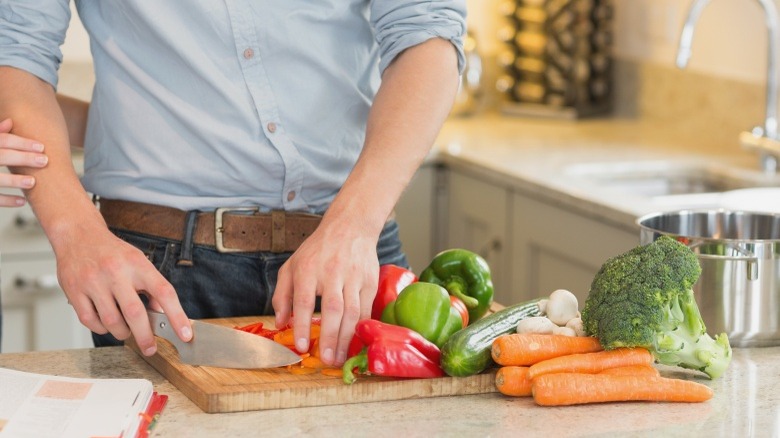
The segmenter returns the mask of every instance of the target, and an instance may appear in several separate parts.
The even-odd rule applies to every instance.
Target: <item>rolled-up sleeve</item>
[[[465,66],[465,57],[463,47],[463,40],[466,30],[466,0],[428,0],[428,1],[373,0],[371,4],[371,22],[374,28],[380,53],[380,72],[383,72],[399,53],[408,48],[419,44],[432,38],[441,38],[451,41],[457,51],[459,70],[461,74]]]
[[[56,88],[57,84],[57,72],[62,61],[62,53],[60,47],[64,41],[71,14],[68,0],[0,0],[0,65],[14,67],[28,72],[49,83]]]

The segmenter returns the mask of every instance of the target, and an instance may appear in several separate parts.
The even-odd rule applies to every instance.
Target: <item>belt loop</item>
[[[177,262],[177,266],[193,266],[192,255],[194,242],[193,241],[193,237],[197,222],[197,216],[200,212],[197,210],[192,210],[187,212],[185,220],[185,226],[183,235],[183,239],[181,243],[180,256]]]
[[[286,230],[285,221],[286,217],[284,211],[273,210],[275,211],[271,211],[272,224],[271,235],[271,252],[280,253],[285,251],[285,240]]]

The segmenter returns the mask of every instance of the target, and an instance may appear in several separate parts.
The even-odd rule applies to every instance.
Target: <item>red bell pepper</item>
[[[396,265],[388,264],[380,266],[377,293],[373,302],[371,318],[380,320],[384,308],[391,302],[396,299],[401,290],[410,284],[417,281],[417,276],[411,271]]]
[[[465,328],[469,323],[469,314],[468,309],[463,301],[459,298],[454,295],[450,295],[451,306],[457,310],[460,315],[463,322],[461,327]]]
[[[440,359],[440,350],[431,342],[412,330],[404,327],[388,324],[372,319],[366,319],[358,322],[356,329],[355,336],[365,347],[357,354],[349,358],[344,364],[342,370],[344,383],[351,384],[356,380],[355,369],[360,373],[368,373],[380,376],[411,378],[424,378],[439,377],[445,375],[439,365]]]

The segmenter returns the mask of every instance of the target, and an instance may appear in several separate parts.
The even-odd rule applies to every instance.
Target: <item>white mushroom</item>
[[[549,300],[547,299],[542,299],[538,302],[538,306],[540,311],[540,315],[544,316],[545,314],[546,316],[546,307]]]
[[[577,316],[578,312],[578,302],[576,296],[570,291],[563,289],[558,289],[550,294],[546,307],[546,316],[554,323],[559,326],[564,326],[568,321]]]
[[[575,330],[571,328],[567,327],[562,327],[556,326],[554,330],[553,329],[553,334],[558,335],[562,335],[566,336],[575,337],[577,336]]]
[[[535,317],[530,317],[520,320],[517,326],[517,333],[539,333],[548,334],[552,333],[554,329],[558,328],[555,324],[546,317],[540,316]]]
[[[573,329],[577,336],[584,336],[586,335],[581,318],[578,316],[573,318],[567,322],[565,327]]]

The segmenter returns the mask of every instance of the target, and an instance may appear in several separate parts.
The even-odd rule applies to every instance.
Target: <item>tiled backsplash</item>
[[[640,63],[618,60],[615,64],[615,99],[612,117],[635,118],[646,118],[662,122],[682,138],[702,144],[709,144],[712,150],[724,153],[739,151],[738,136],[741,131],[748,130],[757,125],[763,125],[765,117],[765,90],[762,86],[649,63]]]

